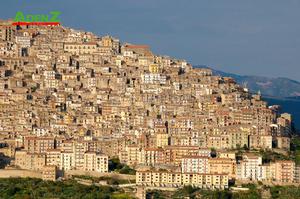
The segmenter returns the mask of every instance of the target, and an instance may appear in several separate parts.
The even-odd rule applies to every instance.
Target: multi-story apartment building
[[[208,169],[210,173],[215,173],[222,174],[226,173],[231,178],[235,178],[236,174],[236,161],[232,159],[228,158],[210,158],[208,161]]]
[[[54,149],[55,147],[55,139],[52,137],[25,137],[24,142],[24,150],[25,150],[31,153],[44,153],[49,149]]]
[[[164,149],[160,148],[144,148],[141,152],[141,154],[140,163],[145,165],[152,166],[164,164],[166,163],[165,154],[165,153]]]
[[[263,178],[262,166],[262,157],[260,156],[248,153],[243,155],[243,160],[238,163],[237,166],[237,179],[246,180],[251,180],[255,181],[264,179]]]
[[[26,151],[16,151],[15,155],[15,159],[14,164],[22,169],[32,170],[41,171],[46,164],[46,155],[42,153],[30,153]]]
[[[277,160],[274,164],[273,162],[275,169],[275,181],[281,183],[292,183],[294,182],[295,174],[295,163],[294,161],[282,160]]]
[[[206,156],[183,156],[181,165],[182,173],[210,173],[209,166],[209,158]]]
[[[60,168],[58,169],[63,170],[74,170],[76,169],[75,162],[75,156],[73,152],[67,152],[63,151],[65,152],[61,152],[60,159],[61,157],[60,164]]]
[[[138,171],[136,175],[136,181],[137,185],[156,187],[179,187],[191,185],[197,187],[201,188],[216,189],[223,189],[228,188],[228,174],[209,174],[187,173],[176,172],[160,171]]]
[[[108,172],[108,156],[94,152],[85,152],[84,157],[84,163],[83,170],[88,171],[93,171],[102,172],[100,173]]]
[[[83,54],[92,54],[96,52],[97,50],[97,44],[92,42],[88,42],[84,43],[65,43],[64,46],[64,51],[66,52],[70,52],[70,53],[78,55]]]
[[[53,165],[47,165],[43,167],[42,172],[42,179],[44,180],[55,181],[57,178],[57,167]]]
[[[60,168],[61,166],[61,150],[59,149],[48,149],[46,152],[46,165],[50,165],[57,166],[57,168]]]

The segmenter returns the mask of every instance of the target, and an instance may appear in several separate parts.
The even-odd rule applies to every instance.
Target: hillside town
[[[153,54],[149,45],[129,44],[111,36],[98,36],[92,33],[59,26],[13,26],[12,21],[4,20],[0,22],[0,154],[11,159],[6,167],[41,172],[45,180],[55,180],[68,171],[88,171],[102,173],[108,173],[111,158],[118,158],[123,163],[136,171],[136,185],[143,187],[182,187],[187,185],[209,189],[227,189],[232,182],[259,182],[283,185],[300,183],[300,168],[293,159],[289,159],[292,131],[292,116],[287,113],[282,113],[279,106],[269,106],[262,98],[260,92],[252,93],[245,87],[237,84],[233,78],[214,76],[209,68],[195,68],[185,60]],[[269,158],[267,154],[277,154],[276,158]]]

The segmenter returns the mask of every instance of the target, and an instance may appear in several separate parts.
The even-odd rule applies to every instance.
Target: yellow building
[[[103,36],[101,40],[102,46],[108,47],[112,47],[113,45],[113,41],[111,37],[109,36],[104,36],[104,38]]]
[[[220,158],[228,158],[234,160],[236,159],[236,153],[233,151],[217,151],[217,156]]]
[[[156,136],[156,147],[161,147],[168,146],[168,142],[169,136],[167,133],[157,133]]]
[[[208,161],[209,169],[208,169],[210,173],[214,173],[219,174],[225,173],[229,175],[231,178],[235,177],[235,173],[236,167],[235,160],[227,158],[210,158]]]
[[[209,174],[187,173],[176,172],[164,171],[153,171],[147,170],[149,171],[137,171],[136,176],[136,184],[139,186],[162,187],[180,187],[189,185],[202,188],[213,189],[223,189],[228,188],[228,174]]]
[[[149,71],[152,73],[159,73],[159,65],[157,64],[150,64],[149,67]]]

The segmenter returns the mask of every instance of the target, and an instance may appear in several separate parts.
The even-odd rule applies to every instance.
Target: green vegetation
[[[191,186],[186,186],[182,188],[177,190],[173,195],[172,198],[180,198],[187,197],[194,198],[198,190],[199,192],[199,189],[198,188],[194,188]]]
[[[207,190],[191,187],[193,186],[186,186],[182,188],[177,190],[177,191],[170,195],[168,195],[168,192],[155,190],[148,191],[147,194],[148,198],[157,199],[165,199],[170,198],[179,199],[183,198],[188,197],[192,199],[196,198],[207,199],[261,199],[260,193],[256,186],[252,184],[247,184],[242,186],[245,187],[249,188],[249,191],[239,192],[232,192],[228,190]]]
[[[262,154],[263,162],[264,163],[266,163],[277,160],[294,160],[297,165],[300,165],[300,136],[298,135],[294,135],[291,140],[291,149],[289,154],[287,155],[285,155],[271,151],[265,150],[267,151],[261,150],[259,152],[261,156]]]
[[[129,195],[122,193],[118,194],[114,194],[112,197],[112,199],[131,199],[134,198],[129,196]]]
[[[119,171],[120,174],[124,174],[135,175],[136,173],[136,171],[128,166],[127,165],[123,165],[125,166],[121,169]]]
[[[285,198],[292,199],[299,199],[300,197],[300,188],[295,186],[275,186],[270,188],[271,190],[271,194],[273,199],[287,199]]]
[[[33,93],[39,88],[37,86],[33,86],[32,88],[31,86],[31,92]]]
[[[238,192],[233,192],[232,194],[232,198],[249,199],[259,199],[261,198],[261,194],[258,188],[255,184],[243,184],[242,187],[250,189],[248,190],[250,191]]]
[[[124,174],[135,175],[136,171],[128,166],[119,162],[121,161],[117,158],[112,158],[109,162],[109,170],[112,171],[119,172],[120,174]]]
[[[249,191],[245,191],[233,192],[229,190],[205,190],[188,186],[179,189],[171,195],[169,192],[156,190],[152,190],[147,192],[148,198],[157,199],[164,199],[171,198],[176,199],[188,197],[192,199],[194,198],[209,199],[256,199],[267,198],[271,197],[273,199],[300,199],[300,191],[299,187],[293,186],[278,186],[270,187],[252,184],[245,184],[241,186],[249,189]],[[271,194],[266,197],[266,195]],[[261,196],[265,195],[265,197]]]
[[[160,199],[171,198],[172,195],[172,191],[171,193],[166,191],[154,190],[149,190],[151,191],[147,191],[146,198],[156,199]]]
[[[197,188],[195,188],[191,186],[186,186],[182,188],[177,190],[173,195],[172,198],[178,198],[190,197],[191,199],[195,198],[212,199],[229,199],[231,198],[231,194],[229,191],[225,190],[213,190],[215,191],[209,190],[205,190]]]
[[[296,136],[292,138],[291,143],[291,148],[292,154],[297,165],[300,165],[300,137],[298,136]]]
[[[260,155],[262,155],[263,164],[264,163],[274,162],[276,160],[292,160],[292,157],[283,155],[284,154],[277,153],[273,151],[265,150],[266,151],[262,150],[260,151]]]
[[[106,199],[126,199],[133,198],[115,188],[107,186],[86,186],[78,183],[73,180],[66,181],[60,182],[54,182],[42,181],[41,179],[29,178],[8,178],[4,179],[0,179],[0,199],[12,198],[19,199],[42,198],[56,198],[65,199],[69,198],[76,199],[89,199],[93,198]]]

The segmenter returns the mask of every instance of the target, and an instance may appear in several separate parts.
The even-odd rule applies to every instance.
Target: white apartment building
[[[88,171],[95,171],[103,173],[104,172],[108,172],[108,156],[103,154],[101,154],[94,152],[85,152],[84,157],[84,161],[83,170]]]
[[[54,80],[55,78],[55,71],[51,71],[53,70],[49,71],[44,71],[43,75],[44,75],[45,80]]]
[[[187,157],[183,157],[182,160],[181,165],[182,173],[209,173],[209,169],[208,158],[207,156],[185,156]]]
[[[143,83],[148,84],[166,84],[166,76],[164,75],[153,73],[146,74],[148,73],[142,75],[142,79]]]
[[[71,152],[61,152],[61,162],[60,169],[63,170],[70,170],[75,169],[75,157],[73,153]]]
[[[243,160],[237,166],[237,179],[246,180],[252,180],[254,181],[259,180],[263,180],[266,172],[264,167],[262,167],[262,158],[263,157],[252,154],[247,154],[243,155]]]

